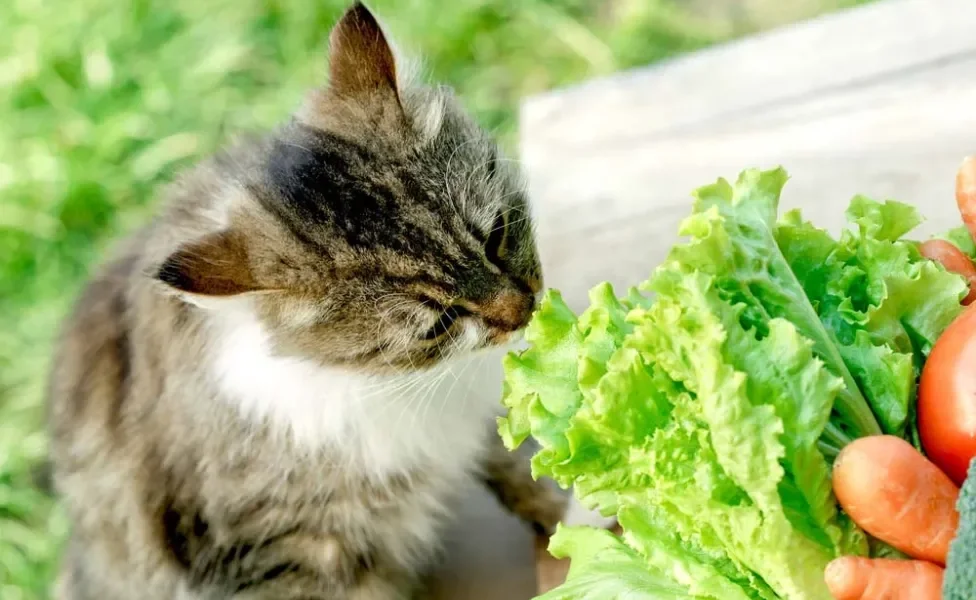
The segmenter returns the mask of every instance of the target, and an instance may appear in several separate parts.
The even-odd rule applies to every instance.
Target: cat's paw
[[[618,523],[614,517],[604,517],[596,511],[588,509],[584,506],[571,494],[567,494],[551,489],[548,494],[536,496],[533,502],[525,506],[520,506],[520,515],[530,523],[538,534],[545,536],[549,536],[553,534],[559,524],[566,526],[587,526],[605,529],[612,529]]]
[[[566,506],[560,523],[565,526],[586,526],[603,529],[611,529],[616,526],[617,522],[616,517],[604,517],[598,511],[589,509],[577,500],[575,496],[570,496]]]

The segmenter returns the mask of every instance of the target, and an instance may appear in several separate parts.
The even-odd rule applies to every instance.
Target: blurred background
[[[91,265],[119,235],[142,223],[153,205],[155,190],[178,170],[219,146],[231,133],[271,126],[292,111],[305,89],[322,81],[325,66],[323,50],[329,29],[348,2],[340,0],[2,0],[0,8],[0,600],[46,599],[66,525],[52,500],[34,487],[31,472],[44,454],[43,389],[52,336]],[[452,85],[481,122],[499,137],[514,156],[519,100],[527,95],[616,71],[644,65],[750,33],[870,0],[372,0],[369,4],[404,48],[423,56],[430,78]]]

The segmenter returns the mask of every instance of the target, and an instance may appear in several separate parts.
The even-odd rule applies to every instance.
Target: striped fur
[[[282,599],[379,600],[409,597],[425,568],[437,559],[441,529],[464,487],[480,480],[525,520],[548,531],[564,512],[564,497],[531,478],[524,463],[501,449],[491,425],[500,393],[500,358],[526,323],[543,284],[526,200],[517,173],[446,91],[403,82],[377,22],[359,3],[340,20],[330,40],[330,85],[312,93],[293,119],[261,139],[244,141],[189,171],[167,190],[158,217],[123,243],[113,258],[93,276],[66,323],[49,383],[53,478],[73,523],[58,590],[61,600]]]

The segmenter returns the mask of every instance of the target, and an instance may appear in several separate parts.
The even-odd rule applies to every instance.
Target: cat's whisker
[[[397,395],[414,384],[417,379],[419,379],[418,374],[411,374],[406,376],[402,380],[391,383],[385,380],[366,385],[362,388],[365,393],[362,397],[363,400],[369,400],[378,397],[389,397]]]
[[[506,228],[510,228],[514,226],[528,221],[532,221],[532,217],[529,215],[525,215],[520,218],[513,220],[508,221],[504,226]],[[496,231],[501,228],[497,228],[493,231]]]
[[[462,149],[466,146],[479,142],[479,140],[475,138],[471,138],[457,143],[453,147],[446,163],[445,174],[445,187],[450,193],[450,181],[446,178],[451,172],[453,165],[453,163],[459,152]]]
[[[472,185],[480,171],[484,170],[485,172],[482,183],[488,179],[487,167],[487,160],[482,164],[469,170],[464,179],[463,190],[463,194],[460,196],[462,208],[465,213],[469,213],[468,201],[472,195]]]
[[[403,300],[384,309],[377,309],[378,315],[383,322],[388,324],[392,323],[396,324],[402,322],[404,319],[398,319],[394,314],[402,308],[414,305],[415,301],[407,299],[409,300]]]
[[[393,421],[398,427],[407,414],[415,414],[413,409],[415,405],[419,407],[422,403],[424,397],[438,384],[440,377],[440,373],[430,378],[417,387],[412,389],[407,403],[401,407],[401,411]],[[415,423],[411,423],[411,430],[414,424]]]
[[[439,413],[444,411],[445,406],[448,401],[452,401],[454,389],[463,378],[465,374],[471,366],[472,362],[467,359],[462,367],[460,373],[455,374],[451,368],[450,372],[454,376],[454,380],[447,392],[441,395],[441,404],[438,410]],[[451,342],[456,345],[458,344],[457,338],[452,334],[452,338]],[[426,411],[430,408],[429,405],[424,410],[424,417],[421,421],[426,421]],[[464,395],[466,397],[470,395],[470,391]],[[467,402],[465,402],[465,407],[467,407]],[[480,359],[483,363],[484,358]]]
[[[400,396],[416,387],[424,382],[425,378],[426,372],[414,369],[411,374],[405,377],[403,381],[393,386],[382,387],[374,391],[374,394],[368,395],[372,397],[379,394],[387,394],[391,396]],[[393,404],[389,404],[380,412],[385,412]],[[392,367],[392,363],[388,361],[388,365]],[[412,359],[409,359],[412,364]]]
[[[407,299],[411,299],[408,295],[402,292],[391,292],[379,296],[373,300],[373,306],[378,309],[379,305],[386,300],[392,298]]]
[[[423,378],[419,377],[411,377],[402,384],[390,389],[381,391],[382,395],[381,398],[389,401],[382,404],[381,409],[377,416],[382,416],[393,407],[398,405],[398,401],[402,401],[402,397],[407,396],[416,388],[423,384]]]
[[[438,415],[443,413],[445,402],[449,400],[457,381],[458,376],[454,374],[453,369],[448,368],[447,374],[454,376],[454,382],[446,393],[442,393],[436,394],[432,392],[436,391],[433,387],[431,391],[422,407],[422,414],[419,420],[421,425],[426,424],[428,412],[439,395],[441,403],[439,410],[434,414]],[[440,380],[446,379],[446,375]],[[442,434],[445,432],[438,432]]]
[[[457,207],[451,200],[457,197],[457,190],[452,190],[449,176],[452,174],[452,170],[453,162],[457,156],[460,150],[466,146],[479,142],[477,138],[473,138],[457,143],[453,149],[447,161],[444,176],[445,190],[447,191],[449,204],[455,208],[455,213],[464,220],[464,215],[459,212],[459,208],[464,209],[466,206],[466,200],[459,200],[461,203],[461,207]]]
[[[415,299],[408,295],[400,292],[392,292],[380,296],[373,300],[373,308],[383,319],[403,306],[408,306],[417,302]],[[391,299],[396,299],[400,301],[395,302],[385,309],[380,309],[380,304]]]
[[[453,373],[453,368],[448,364],[442,371],[431,383],[424,391],[423,395],[418,397],[422,398],[413,414],[411,422],[411,430],[417,425],[417,419],[421,414],[420,425],[426,424],[427,409],[435,396],[435,393],[446,378]]]
[[[310,155],[314,155],[313,150],[307,147],[292,140],[289,140],[284,142],[285,145],[292,147],[297,148],[304,151]]]
[[[466,372],[472,366],[472,361],[469,360],[464,362],[462,367],[460,373],[454,374],[454,380],[447,392],[440,395],[440,406],[438,410],[438,414],[443,413],[445,406],[448,401],[455,401],[453,398],[453,392],[457,385],[462,379]],[[426,421],[426,408],[425,411],[425,415],[422,421]],[[427,407],[429,410],[429,407],[432,402],[430,402]]]
[[[438,337],[433,339],[437,348],[438,354],[443,360],[447,355],[441,345],[441,339],[442,338]],[[445,333],[449,339],[452,335],[450,327]]]
[[[515,188],[505,193],[497,195],[498,202],[501,203],[514,196],[519,196],[528,193],[524,186],[515,186]]]
[[[418,379],[411,382],[411,385],[405,387],[398,391],[392,401],[386,403],[376,417],[384,417],[394,408],[399,408],[399,412],[396,418],[392,419],[392,423],[398,423],[414,401],[418,390],[422,389],[428,382],[422,379]]]
[[[387,356],[386,349],[386,345],[381,345],[378,347],[380,356],[383,361],[388,368],[394,369],[394,362]],[[377,324],[376,331],[378,337],[381,326],[382,321]]]
[[[383,394],[394,397],[398,396],[424,382],[426,378],[426,372],[420,371],[414,371],[409,374],[405,375],[402,380],[392,385],[386,382],[374,390],[375,394]],[[368,397],[373,397],[373,393]]]
[[[484,381],[483,374],[487,363],[488,355],[482,355],[477,361],[477,366],[475,370],[476,375],[473,379],[477,381]],[[461,399],[462,405],[462,410],[464,414],[468,414],[470,411],[471,398],[476,395],[469,390],[465,393]]]
[[[413,409],[414,405],[420,406],[423,402],[423,398],[429,394],[439,383],[443,377],[444,371],[430,378],[419,387],[411,389],[411,395],[408,401],[402,408],[394,423],[399,425],[407,413],[414,413]],[[415,419],[411,421],[411,430],[415,424]]]

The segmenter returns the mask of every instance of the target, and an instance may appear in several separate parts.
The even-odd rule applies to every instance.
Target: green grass
[[[0,596],[5,600],[45,598],[67,525],[52,501],[31,486],[29,471],[46,450],[41,426],[44,377],[57,324],[93,263],[116,237],[142,221],[153,204],[154,192],[178,170],[217,147],[230,132],[270,126],[290,112],[307,87],[321,81],[325,68],[323,49],[328,30],[347,2],[329,0],[5,0],[0,7]],[[374,0],[373,5],[401,44],[424,55],[430,76],[453,85],[471,110],[513,150],[517,103],[525,95],[689,51],[771,24],[864,0],[814,0],[776,15],[764,10],[732,19],[718,9],[734,0]]]

